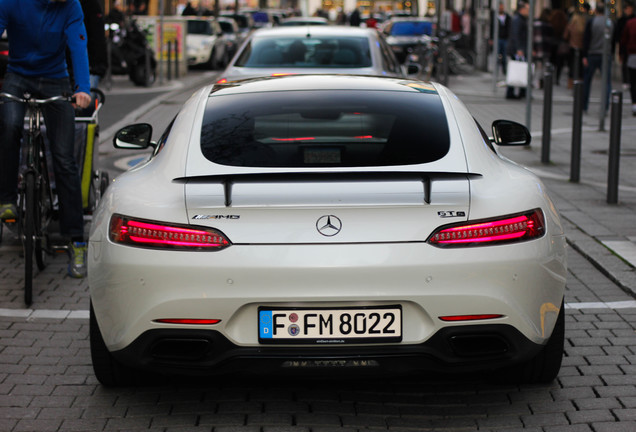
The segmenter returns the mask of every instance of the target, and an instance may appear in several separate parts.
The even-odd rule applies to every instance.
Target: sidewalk
[[[631,101],[628,90],[623,92],[618,204],[607,204],[608,154],[610,135],[611,113],[605,119],[605,131],[599,131],[600,87],[600,75],[593,83],[588,115],[583,117],[580,181],[576,183],[570,182],[573,108],[573,94],[566,86],[567,79],[564,75],[560,86],[553,86],[553,95],[550,148],[550,163],[544,165],[541,161],[544,92],[535,88],[532,93],[531,122],[532,145],[528,148],[510,148],[500,149],[505,156],[527,167],[542,178],[563,218],[569,245],[580,252],[613,281],[631,294],[636,296],[636,120],[631,114]],[[507,119],[526,124],[526,100],[505,100],[505,87],[493,87],[492,73],[478,72],[469,76],[450,76],[448,86],[466,104],[482,127],[488,132],[492,121],[496,119]],[[621,83],[613,83],[613,89],[622,89]]]

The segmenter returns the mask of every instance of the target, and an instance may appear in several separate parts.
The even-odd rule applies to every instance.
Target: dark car
[[[254,21],[251,15],[246,13],[241,13],[225,12],[218,15],[221,17],[231,18],[235,20],[238,27],[241,38],[245,38],[253,29],[254,25]]]
[[[421,44],[428,44],[433,31],[433,23],[430,18],[412,17],[391,18],[383,27],[382,33],[385,35],[387,42],[391,47],[396,56],[401,63],[404,63],[410,50]]]
[[[238,25],[235,19],[228,17],[220,17],[216,19],[220,26],[223,33],[223,38],[226,43],[226,48],[229,54],[230,59],[232,58],[238,49],[244,39],[245,35],[241,33]]]
[[[2,85],[4,77],[6,73],[8,63],[9,49],[8,41],[4,36],[0,41],[0,86]]]

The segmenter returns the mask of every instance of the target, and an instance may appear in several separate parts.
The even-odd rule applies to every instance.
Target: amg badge
[[[240,219],[240,215],[195,215],[191,218],[194,220],[207,220],[211,219],[216,220],[225,219],[229,219],[233,220]]]

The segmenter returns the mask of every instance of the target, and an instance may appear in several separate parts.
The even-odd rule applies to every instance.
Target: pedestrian
[[[2,88],[3,91],[20,97],[26,92],[37,98],[43,99],[72,93],[66,61],[66,49],[70,49],[76,85],[73,90],[77,107],[86,108],[91,101],[85,25],[79,0],[0,0],[0,33],[7,31],[10,48],[7,71]],[[83,210],[79,170],[74,154],[74,140],[75,126],[73,106],[64,100],[44,105],[43,111],[47,136],[50,142],[59,206],[60,232],[70,241],[68,274],[72,277],[84,277],[86,273]],[[21,136],[23,132],[26,105],[15,101],[5,101],[0,107],[0,130],[4,139],[0,142],[0,219],[14,218],[18,215],[16,209]]]
[[[583,110],[586,114],[588,109],[592,82],[596,71],[601,71],[602,67],[605,33],[607,31],[612,32],[614,24],[610,21],[606,22],[604,4],[597,3],[594,17],[590,19],[586,25],[583,42],[582,61],[584,71],[583,106]],[[606,88],[606,93],[605,108],[609,109],[609,101],[611,90],[611,60],[608,64],[607,80],[605,84]]]
[[[468,49],[472,49],[473,45],[472,36],[472,11],[469,9],[464,9],[461,18],[461,32],[462,36],[458,44],[460,46]]]
[[[568,21],[566,13],[563,9],[554,9],[550,16],[549,21],[552,28],[553,38],[552,50],[551,54],[550,61],[555,68],[555,84],[560,86],[560,79],[564,65],[566,64],[569,54],[569,43],[563,38]]]
[[[548,63],[549,63],[554,44],[553,29],[549,21],[552,9],[544,8],[539,17],[533,22],[533,60],[535,64],[535,75],[537,78],[537,87],[543,88],[543,75]]]
[[[625,44],[621,43],[621,37],[626,24],[630,20],[636,16],[634,13],[634,6],[633,1],[626,1],[623,5],[623,15],[617,20],[613,38],[614,45],[618,44],[619,50],[619,58],[621,61],[621,75],[623,86],[628,89],[630,81],[628,69],[626,62],[622,60],[623,58],[627,58],[626,53],[626,48]]]
[[[121,27],[123,25],[125,18],[124,7],[121,0],[116,0],[113,4],[111,9],[106,17],[106,21],[110,24],[117,24]]]
[[[106,73],[108,67],[107,50],[107,43],[104,29],[105,23],[102,8],[97,0],[80,0],[80,2],[84,16],[84,23],[87,34],[87,47],[89,60],[90,84],[90,88],[98,88],[100,80]]]
[[[621,38],[621,44],[625,46],[625,52],[623,60],[622,58],[623,63],[627,65],[630,81],[630,92],[632,103],[632,115],[636,117],[636,17],[628,20],[624,27]]]
[[[496,53],[497,53],[498,62],[501,66],[503,74],[505,75],[507,71],[507,47],[510,30],[511,21],[511,17],[505,10],[505,6],[503,2],[500,2],[498,6],[498,10],[493,19],[493,24],[491,27],[491,41],[494,40],[494,27],[495,19],[499,21],[498,30],[498,44]]]
[[[582,65],[582,56],[581,52],[583,48],[583,38],[587,21],[587,10],[589,10],[589,6],[586,2],[587,8],[577,8],[567,24],[564,34],[564,39],[569,43],[568,81],[568,89],[572,89],[574,80],[580,80],[582,77],[583,66]]]
[[[201,7],[200,2],[199,0],[192,0],[187,3],[182,13],[182,16],[203,16],[204,12],[203,8]]]
[[[352,12],[349,19],[350,26],[359,27],[361,23],[361,18],[360,13],[358,8],[355,8]]]
[[[512,20],[508,44],[508,54],[511,59],[520,59],[527,60],[527,41],[528,27],[529,5],[524,1],[520,1],[516,12]],[[525,97],[526,93],[526,88],[519,88],[519,93],[515,95],[515,87],[507,86],[506,99],[520,99]]]

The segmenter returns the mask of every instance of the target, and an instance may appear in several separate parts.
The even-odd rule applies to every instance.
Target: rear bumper
[[[534,357],[542,347],[526,338],[512,326],[495,324],[462,326],[442,329],[426,342],[413,345],[387,345],[369,346],[351,345],[335,347],[279,346],[256,346],[242,347],[232,343],[217,331],[207,330],[150,330],[144,333],[126,348],[112,353],[117,360],[131,367],[162,373],[182,375],[212,376],[217,374],[236,372],[254,374],[309,374],[327,369],[352,373],[401,373],[409,371],[446,372],[454,373],[495,370],[513,364],[519,363]]]

